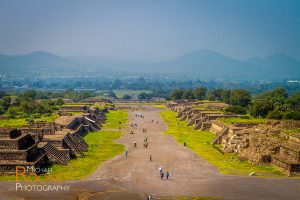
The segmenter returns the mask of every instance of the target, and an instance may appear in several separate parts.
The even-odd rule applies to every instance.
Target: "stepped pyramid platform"
[[[107,110],[101,110],[98,108],[90,108],[85,105],[76,105],[62,106],[61,111],[73,112],[75,115],[66,115],[58,117],[54,122],[34,122],[17,129],[12,129],[0,128],[0,174],[15,174],[16,166],[20,166],[38,168],[42,168],[52,163],[67,165],[71,158],[77,156],[84,157],[84,152],[88,151],[88,144],[84,141],[83,136],[90,132],[101,130],[101,124],[105,122]],[[80,114],[76,113],[80,110]]]
[[[291,176],[300,174],[300,143],[298,140],[300,137],[300,133],[299,133],[291,136],[290,136],[289,140],[281,144],[278,154],[272,155],[272,162],[271,160],[272,165],[280,169],[287,175]]]
[[[0,132],[0,174],[15,174],[16,166],[31,167],[37,168],[41,168],[47,164],[48,159],[45,153],[38,148],[37,144],[30,134],[22,134],[20,130],[14,129],[2,129]]]

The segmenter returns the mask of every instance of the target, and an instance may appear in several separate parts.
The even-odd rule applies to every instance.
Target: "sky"
[[[279,52],[294,52],[300,49],[300,0],[189,0],[60,0],[28,0],[24,1],[12,0],[0,0],[0,54],[24,54],[39,50],[46,51],[59,55],[67,56],[78,55],[100,55],[113,57],[155,61],[168,59],[200,49],[210,49],[229,56],[240,59],[246,59],[252,57],[262,57]]]

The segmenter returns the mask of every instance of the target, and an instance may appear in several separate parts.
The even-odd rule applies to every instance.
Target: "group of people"
[[[140,114],[136,114],[135,116],[137,117],[144,118],[144,115]]]
[[[170,174],[168,170],[167,170],[165,174],[163,170],[162,167],[159,167],[159,174],[162,181],[166,175],[166,179],[168,180],[170,176]],[[144,139],[144,147],[147,148],[148,146],[148,139],[146,136]],[[141,114],[136,114],[135,116],[140,118],[144,118],[145,116]],[[142,131],[143,133],[147,133],[147,129],[143,128]],[[150,155],[149,158],[150,162],[152,162],[152,155]],[[125,151],[126,157],[128,157],[128,150]],[[152,198],[152,197],[149,193],[148,199],[151,200]],[[132,127],[137,127],[137,125],[136,124],[132,124]],[[155,123],[154,120],[149,121],[152,123]],[[134,147],[136,147],[136,142],[134,142]],[[160,121],[156,121],[157,125],[159,122]],[[133,134],[133,131],[129,132],[132,134]]]
[[[165,174],[164,173],[162,167],[159,167],[159,171],[161,179],[163,179]],[[169,171],[166,171],[166,177],[168,181],[170,175]]]

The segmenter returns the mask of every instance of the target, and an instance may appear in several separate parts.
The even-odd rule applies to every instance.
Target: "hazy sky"
[[[113,0],[84,0],[80,1],[72,0],[0,0],[0,54],[21,54],[39,50],[48,51],[60,55],[105,55],[138,59],[158,60],[171,58],[198,49],[211,49],[230,56],[243,59],[255,56],[262,56],[291,49],[299,49],[300,43],[300,0],[184,0],[121,0],[117,1]]]

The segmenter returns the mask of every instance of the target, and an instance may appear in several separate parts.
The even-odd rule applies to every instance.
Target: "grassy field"
[[[112,111],[107,114],[107,123],[103,125],[103,129],[97,132],[92,132],[86,135],[84,139],[89,145],[88,152],[85,152],[85,158],[80,158],[72,159],[66,166],[60,165],[52,165],[52,173],[48,176],[53,176],[56,180],[58,176],[60,180],[73,180],[85,178],[92,174],[95,169],[105,161],[110,159],[119,154],[123,152],[125,148],[123,145],[117,144],[113,142],[121,136],[126,125],[127,115],[127,110],[119,110],[117,111]],[[15,180],[15,176],[0,176],[0,181],[9,180]],[[122,122],[121,128],[122,127],[121,131],[117,130],[111,130],[119,128],[119,122]]]
[[[250,117],[249,119],[239,118],[220,118],[219,121],[224,122],[226,124],[230,125],[236,123],[242,123],[251,122],[258,123],[262,123],[266,122],[266,119],[264,118],[256,118]]]
[[[1,119],[0,122],[0,127],[13,127],[17,128],[27,124],[29,123],[26,120],[26,118],[20,118],[18,119]],[[47,116],[43,116],[39,118],[33,120],[36,121],[46,121],[51,122],[55,120],[58,116],[58,114],[56,113],[51,114],[53,115]]]
[[[198,131],[192,130],[192,126],[186,126],[186,122],[179,121],[176,117],[176,113],[169,110],[165,110],[161,111],[161,115],[169,127],[167,132],[164,133],[171,135],[177,139],[179,143],[183,144],[186,141],[188,147],[195,151],[199,155],[215,166],[219,169],[221,173],[227,174],[240,175],[249,175],[249,173],[254,172],[261,177],[281,177],[281,172],[271,166],[262,166],[254,165],[248,162],[243,161],[239,161],[234,154],[222,154],[210,144],[215,135],[208,131]]]
[[[107,121],[103,127],[100,131],[87,134],[84,139],[89,145],[89,151],[85,153],[85,157],[83,158],[72,159],[67,166],[57,165],[53,165],[53,174],[56,175],[58,174],[66,180],[82,179],[92,174],[93,171],[101,164],[105,161],[110,159],[124,151],[124,146],[113,142],[120,137],[123,131],[112,131],[110,130],[119,127],[119,122],[121,122],[124,129],[127,117],[127,110],[110,111],[107,116]]]

